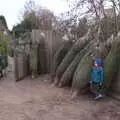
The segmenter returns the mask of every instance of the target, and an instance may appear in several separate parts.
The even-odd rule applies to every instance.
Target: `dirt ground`
[[[120,120],[120,102],[117,102],[112,99],[108,98],[105,99],[101,101],[94,101],[91,99],[86,95],[80,97],[79,99],[75,100],[71,100],[71,95],[69,90],[54,87],[45,81],[49,78],[45,77],[41,77],[34,80],[31,80],[29,77],[24,80],[16,83],[13,78],[13,77],[10,73],[9,75],[0,81],[0,120]]]

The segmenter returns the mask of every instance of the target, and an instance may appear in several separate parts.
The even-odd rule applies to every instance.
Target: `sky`
[[[12,29],[13,25],[17,24],[20,20],[19,17],[23,8],[24,8],[24,3],[25,5],[26,0],[1,0],[0,7],[0,15],[4,15],[6,19],[8,26],[10,30]],[[49,9],[54,12],[54,13],[58,15],[59,14],[68,10],[68,6],[67,2],[64,1],[66,0],[33,0],[38,4]]]

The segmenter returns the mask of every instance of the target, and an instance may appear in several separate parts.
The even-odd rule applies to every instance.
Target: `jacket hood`
[[[95,59],[95,62],[100,66],[102,66],[103,62],[103,60],[99,58]]]

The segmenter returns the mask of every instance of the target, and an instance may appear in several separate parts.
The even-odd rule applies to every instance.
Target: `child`
[[[95,98],[95,100],[103,97],[103,83],[104,79],[103,81],[104,74],[103,76],[104,73],[102,63],[103,62],[102,59],[95,59],[94,63],[94,67],[93,65],[91,73],[91,78],[89,82],[90,82],[90,89],[93,94],[94,92]]]

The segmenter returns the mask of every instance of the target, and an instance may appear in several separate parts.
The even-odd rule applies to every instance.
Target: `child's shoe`
[[[102,94],[99,94],[93,99],[97,100],[104,97]]]

